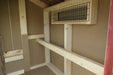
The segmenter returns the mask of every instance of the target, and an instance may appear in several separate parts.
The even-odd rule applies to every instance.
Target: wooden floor
[[[24,75],[56,75],[46,66],[36,69],[30,71],[25,73],[26,74],[21,74]]]

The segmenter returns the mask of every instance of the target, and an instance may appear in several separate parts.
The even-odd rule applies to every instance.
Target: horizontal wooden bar
[[[58,46],[48,43],[40,39],[35,40],[40,44],[46,47],[52,51],[64,57],[73,62],[86,69],[97,75],[103,75],[104,67],[103,65],[88,58],[81,56],[77,54],[64,49],[65,48],[62,48]]]
[[[19,55],[23,55],[23,50],[21,49],[17,50],[14,50],[6,52],[4,52],[4,57],[6,58],[15,56]]]
[[[5,58],[5,63],[11,62],[19,60],[23,60],[23,55],[18,55],[20,56],[15,56],[7,58]]]
[[[44,34],[39,34],[37,35],[29,35],[28,38],[29,40],[34,39],[44,38]]]

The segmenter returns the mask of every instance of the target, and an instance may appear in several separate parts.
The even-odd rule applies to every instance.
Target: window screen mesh
[[[88,21],[88,16],[91,15],[87,12],[89,12],[89,3],[85,3],[81,4],[69,7],[62,9],[58,9],[60,10],[55,11],[52,13],[52,17],[53,21]]]

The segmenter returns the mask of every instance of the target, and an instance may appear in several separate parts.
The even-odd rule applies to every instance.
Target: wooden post
[[[49,12],[44,11],[44,32],[45,40],[46,42],[50,42],[50,28],[49,30],[50,26],[49,23],[50,25],[49,20]],[[46,63],[50,63],[50,50],[45,47],[45,61]]]
[[[19,2],[19,8],[20,22],[21,33],[22,45],[23,51],[24,55],[23,53],[24,57],[24,67],[25,71],[29,71],[30,69],[30,59],[29,48],[28,39],[27,26],[26,13],[25,0],[18,0]]]
[[[72,49],[72,25],[66,24],[64,26],[64,48],[67,50],[71,51]],[[71,61],[67,60],[69,59],[64,58],[64,75],[71,75]]]
[[[107,44],[106,57],[105,62],[104,75],[113,75],[113,0],[111,0],[111,4],[110,15],[109,24],[108,35]]]

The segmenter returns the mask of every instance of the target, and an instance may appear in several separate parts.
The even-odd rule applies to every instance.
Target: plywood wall
[[[50,32],[51,38],[50,36],[51,40],[51,44],[52,43],[61,47],[64,47],[64,25],[52,25],[50,26],[50,30],[51,34]],[[51,62],[58,68],[63,72],[64,70],[64,58],[61,56],[60,56],[57,54],[51,51]]]
[[[4,43],[4,47],[5,51],[12,50],[12,43],[11,38],[10,27],[9,23],[10,25],[9,19],[8,6],[8,0],[0,0],[0,11],[1,9],[0,14],[0,35],[3,36]]]
[[[3,38],[4,51],[7,51],[21,49],[22,48],[21,43],[20,27],[19,20],[18,4],[18,0],[1,0],[0,3],[0,10],[1,8],[0,17],[1,15],[0,22],[0,34]]]
[[[1,9],[0,13],[0,17],[1,15],[0,20],[0,34],[3,38],[3,49],[4,51],[8,51],[22,49],[21,42],[20,26],[19,21],[19,15],[18,4],[18,0],[0,0],[0,11]],[[19,60],[21,61],[9,62],[11,63],[6,63],[6,72],[8,73],[23,69],[24,69],[23,64],[23,60]]]
[[[44,33],[44,29],[42,28],[44,28],[43,19],[43,9],[34,4],[28,0],[26,0],[27,15],[27,19],[28,29],[28,35],[29,35],[43,34]],[[35,40],[29,40],[30,54],[31,66],[37,65],[43,63],[44,63],[45,59],[45,54],[44,47],[35,42]]]
[[[21,70],[25,69],[24,68],[23,60],[17,60],[19,61],[15,61],[6,63],[5,67],[6,65],[6,72],[9,73],[15,72]]]
[[[0,14],[1,18],[0,19],[0,35],[4,36],[3,37],[4,43],[4,50],[7,51],[13,50],[22,49],[21,42],[21,37],[19,19],[19,13],[18,0],[5,0],[0,0],[0,10],[1,8]],[[43,29],[43,9],[30,2],[29,0],[26,0],[27,11],[28,33],[29,35],[42,34],[44,30]],[[45,47],[43,47],[37,43],[36,44],[35,40],[30,40],[29,43],[30,48],[30,52],[31,66],[37,65],[43,63],[45,59],[44,48]],[[9,62],[11,63],[6,63],[7,73],[13,72],[19,70],[24,69],[23,64],[23,60],[18,60],[20,61]],[[9,8],[8,5],[8,1],[9,1]]]
[[[72,48],[73,52],[75,52],[81,55],[85,56],[94,60],[103,64],[104,64],[105,55],[106,45],[107,34],[108,24],[109,10],[110,4],[110,0],[99,0],[98,13],[97,24],[93,25],[73,25],[72,37],[73,39],[72,44]],[[62,29],[64,29],[63,25],[51,25],[51,42],[57,45],[61,45],[59,46],[63,47],[64,43],[63,44],[64,40],[64,32],[63,34],[64,30]],[[72,64],[72,75],[94,75],[94,74],[88,71],[73,63]],[[51,57],[52,61],[51,62],[56,66],[63,71],[63,58],[62,58],[56,54],[54,53],[50,53],[52,54]]]
[[[94,60],[103,64],[104,64],[105,52],[106,46],[107,32],[108,26],[109,12],[110,4],[110,0],[99,0],[98,13],[97,23],[98,24],[89,26],[77,25],[73,25],[73,34],[72,32],[73,38],[73,44],[72,42],[73,47],[72,48],[73,52],[75,52],[82,55],[90,58]]]
[[[23,49],[22,48],[21,41],[21,37],[20,26],[19,13],[19,9],[18,0],[9,0],[9,5],[10,9],[9,7],[10,11],[9,16],[10,16],[11,26],[12,32],[13,46],[14,47],[13,50]]]

